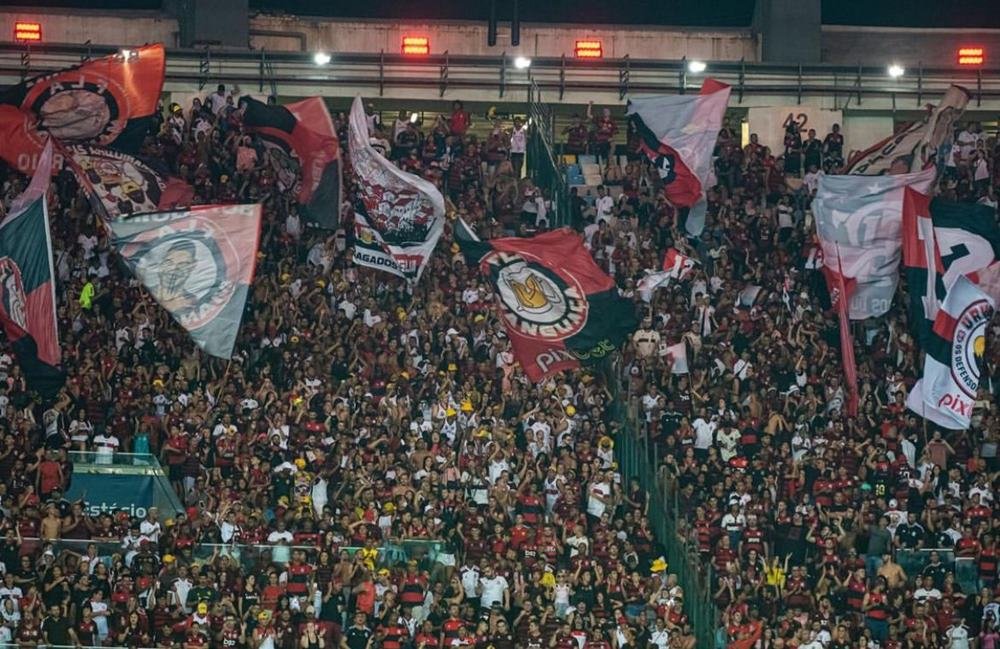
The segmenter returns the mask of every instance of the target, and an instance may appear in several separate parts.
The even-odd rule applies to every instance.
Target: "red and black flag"
[[[666,198],[676,207],[686,209],[685,228],[689,235],[699,236],[704,228],[707,206],[706,191],[715,181],[712,166],[712,156],[728,103],[731,87],[711,79],[705,79],[699,95],[691,96],[665,95],[633,98],[629,100],[627,112],[633,119],[640,136],[640,149],[649,159],[657,171],[662,183],[662,190]]]
[[[278,179],[290,187],[298,182],[297,199],[307,218],[323,228],[334,229],[339,225],[341,201],[341,160],[339,143],[328,111],[322,98],[314,97],[283,106],[266,104],[248,96],[240,98],[244,126],[248,131],[257,134],[268,149],[267,155]]]
[[[26,192],[15,201],[10,214],[0,225],[0,321],[26,379],[28,387],[47,400],[54,398],[65,381],[65,375],[60,366],[61,354],[58,340],[52,251],[47,211],[46,194],[51,175],[52,149],[47,145],[38,161],[38,168]]]
[[[904,196],[902,219],[903,245],[903,265],[906,271],[910,302],[910,325],[924,350],[930,341],[931,329],[949,289],[960,276],[971,276],[975,281],[975,274],[1000,259],[1000,227],[997,223],[995,208],[980,204],[957,203],[938,198],[933,199],[908,187]]]
[[[86,144],[63,146],[64,156],[81,185],[86,189],[97,212],[109,220],[124,216],[174,209],[190,205],[194,197],[194,190],[189,184],[178,178],[167,175],[154,161],[149,161],[104,147]]]
[[[616,350],[637,327],[634,305],[620,296],[614,282],[595,263],[578,235],[565,228],[529,238],[505,238],[481,241],[458,238],[466,259],[477,266],[493,285],[496,308],[511,340],[514,353],[529,379],[537,382],[557,372],[599,362]]]
[[[23,173],[32,173],[37,165],[48,135],[63,144],[89,143],[133,153],[138,150],[144,137],[155,124],[155,116],[162,90],[165,70],[164,47],[156,44],[89,61],[76,66],[30,79],[0,94],[0,135],[5,143],[0,152],[4,160]]]

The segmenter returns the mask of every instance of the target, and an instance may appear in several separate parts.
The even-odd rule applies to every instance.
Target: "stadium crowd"
[[[822,281],[807,262],[814,246],[809,200],[818,173],[834,171],[844,159],[842,135],[790,132],[779,156],[752,142],[743,148],[728,123],[720,133],[708,225],[700,239],[682,237],[678,214],[658,193],[650,169],[628,144],[619,146],[610,112],[590,113],[568,132],[567,152],[601,156],[604,182],[596,197],[572,195],[573,221],[597,261],[635,302],[642,322],[614,367],[566,373],[534,386],[520,372],[477,269],[467,267],[448,229],[413,292],[393,276],[352,265],[350,228],[329,232],[308,227],[261,141],[243,132],[238,102],[221,88],[190,107],[168,106],[143,151],[194,185],[199,202],[261,202],[266,209],[258,270],[232,362],[205,357],[118,263],[87,199],[68,172],[56,178],[50,208],[58,278],[59,330],[70,380],[54,405],[32,401],[11,353],[0,353],[0,644],[153,647],[567,649],[695,648],[679,580],[663,558],[665,544],[688,543],[710,579],[719,614],[718,647],[812,649],[999,646],[995,502],[997,431],[993,401],[1000,337],[992,336],[974,428],[956,434],[927,427],[902,406],[920,364],[901,305],[859,334],[860,417],[846,418],[837,331]],[[402,167],[437,182],[460,215],[485,237],[530,233],[551,223],[552,199],[522,176],[528,128],[521,120],[478,128],[459,101],[451,112],[423,125],[402,114],[390,122],[369,110],[372,141]],[[65,498],[75,449],[103,455],[150,452],[163,463],[185,511],[94,514]],[[998,141],[972,124],[960,128],[941,190],[959,200],[996,202]],[[615,438],[634,433],[652,442],[662,484],[676,495],[681,523],[677,539],[654,539],[648,494],[614,462]],[[635,285],[671,246],[700,261],[694,275],[641,301]],[[667,347],[685,341],[690,373],[678,374]],[[7,207],[27,180],[7,170],[2,190]],[[334,116],[347,158],[345,114]],[[345,204],[351,205],[353,179],[345,163]],[[749,303],[739,297],[750,284],[764,287]]]

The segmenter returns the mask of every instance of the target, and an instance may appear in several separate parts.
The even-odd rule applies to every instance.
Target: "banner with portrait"
[[[160,305],[187,331],[198,346],[208,354],[223,358],[231,358],[250,284],[254,277],[261,225],[262,209],[260,205],[214,205],[196,207],[180,211],[152,213],[118,219],[109,223],[113,236],[112,243],[130,270]]]

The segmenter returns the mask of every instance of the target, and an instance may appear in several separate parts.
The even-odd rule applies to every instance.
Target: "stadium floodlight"
[[[905,68],[899,64],[893,63],[888,66],[887,72],[889,76],[893,78],[897,78],[903,76],[905,72]]]
[[[414,112],[412,114],[411,112],[409,119],[410,123],[415,124],[419,121],[419,117],[418,113]]]
[[[693,60],[688,63],[688,71],[693,74],[698,74],[702,73],[706,70],[707,66],[705,62],[698,60]]]
[[[314,63],[319,66],[323,66],[331,62],[331,55],[325,52],[316,52],[313,57]]]
[[[517,56],[514,60],[514,64],[515,68],[520,69],[526,69],[530,67],[532,62],[530,58],[522,56]]]

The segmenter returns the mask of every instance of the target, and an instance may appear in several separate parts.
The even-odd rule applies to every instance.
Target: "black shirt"
[[[371,630],[366,627],[359,628],[355,626],[351,626],[344,635],[349,649],[366,649],[368,641],[372,636]]]
[[[42,623],[43,638],[50,644],[59,645],[68,645],[72,644],[69,632],[70,624],[68,618],[64,617],[55,618],[49,615]]]

